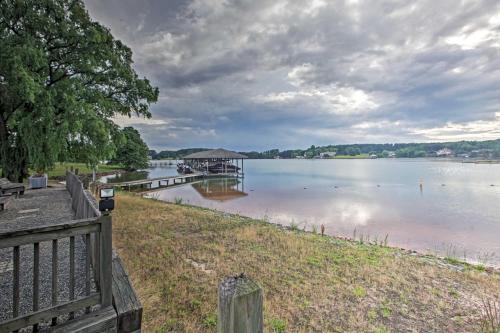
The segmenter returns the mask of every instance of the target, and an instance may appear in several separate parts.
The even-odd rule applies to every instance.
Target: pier
[[[183,184],[195,181],[204,178],[204,173],[191,173],[193,174],[188,174],[172,176],[167,176],[149,179],[145,179],[139,180],[129,181],[118,183],[110,183],[110,185],[123,189],[127,189],[129,190],[133,187],[137,187],[141,188],[152,189],[154,184],[158,185],[154,187],[161,188],[168,187],[176,185]]]
[[[148,189],[155,189],[166,188],[184,184],[190,183],[204,179],[211,178],[237,178],[242,176],[242,174],[232,173],[207,174],[205,173],[197,172],[197,173],[188,174],[172,176],[157,177],[157,178],[129,181],[117,183],[110,183],[111,186],[125,190],[130,190],[133,188]]]

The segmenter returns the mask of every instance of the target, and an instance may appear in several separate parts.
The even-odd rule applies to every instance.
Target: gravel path
[[[7,209],[0,213],[0,231],[21,229],[43,224],[56,223],[72,220],[74,215],[71,206],[71,197],[64,186],[37,190],[27,190],[25,195],[17,199],[12,199]],[[13,248],[0,249],[0,322],[12,318]],[[26,314],[32,310],[33,276],[33,245],[21,246],[20,255],[20,314]],[[51,306],[52,278],[52,242],[40,242],[40,265],[39,310]],[[59,239],[58,246],[58,302],[69,301],[69,238]],[[83,237],[75,237],[75,297],[83,296],[85,285],[85,246]]]

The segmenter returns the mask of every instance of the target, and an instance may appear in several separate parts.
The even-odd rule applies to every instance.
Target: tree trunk
[[[0,113],[0,163],[2,170],[2,176],[7,178],[12,181],[17,182],[23,182],[23,179],[28,176],[27,159],[26,152],[18,137],[15,145],[11,146],[8,129],[7,128],[6,123],[2,115]]]

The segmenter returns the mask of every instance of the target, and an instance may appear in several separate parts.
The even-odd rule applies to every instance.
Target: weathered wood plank
[[[100,250],[99,263],[100,271],[99,286],[101,294],[101,303],[103,307],[112,306],[112,223],[111,216],[107,215],[103,215],[100,219],[101,226],[100,239]]]
[[[69,298],[70,300],[74,300],[75,296],[75,237],[71,235],[70,240],[70,246],[69,250],[70,254],[69,263],[70,267],[69,274]],[[72,311],[69,315],[69,318],[72,319],[74,318],[74,314]]]
[[[53,328],[48,332],[55,333],[64,333],[68,332],[77,333],[88,333],[101,332],[112,333],[117,332],[116,313],[112,306],[90,313],[71,321]]]
[[[13,318],[14,318],[18,317],[19,313],[19,295],[20,291],[19,289],[20,267],[20,247],[16,245],[13,249]]]
[[[95,224],[98,218],[94,217],[95,218],[82,219],[66,221],[58,223],[54,223],[48,222],[44,225],[38,225],[30,227],[24,228],[14,228],[14,230],[10,230],[4,227],[0,228],[0,241],[10,238],[20,236],[41,233],[48,232],[52,232],[84,226]]]
[[[129,333],[140,330],[142,321],[142,314],[143,310],[142,305],[133,288],[130,280],[121,260],[115,252],[113,252],[112,272],[113,280],[112,291],[113,289],[113,304],[117,313],[117,320],[118,332]]]
[[[58,241],[59,240],[55,239],[52,242],[52,294],[51,299],[52,303],[52,307],[55,307],[57,305],[58,293]],[[57,317],[53,317],[52,320],[52,324],[54,327],[57,323]]]
[[[21,317],[5,321],[0,324],[0,332],[9,332],[41,322],[51,320],[51,318],[84,308],[84,307],[91,306],[98,304],[100,299],[99,293],[93,293],[91,296],[78,299],[79,300],[61,303],[55,307],[38,311]]]
[[[31,234],[26,234],[18,236],[11,236],[10,238],[6,238],[0,237],[0,249],[7,248],[19,245],[24,245],[36,243],[75,236],[90,233],[94,233],[100,231],[100,226],[95,220],[89,224],[85,222],[82,226],[76,226],[72,228],[67,228],[57,229],[49,231],[43,232],[37,232],[35,231]]]
[[[34,243],[33,264],[33,290],[32,307],[32,311],[36,313],[39,309],[39,275],[40,265],[39,258],[40,252],[39,247],[39,243]],[[33,331],[36,332],[38,331],[38,324],[34,324],[33,327]]]
[[[7,207],[9,203],[11,198],[9,197],[11,196],[3,196],[5,197],[0,197],[0,211],[1,211],[7,208]]]

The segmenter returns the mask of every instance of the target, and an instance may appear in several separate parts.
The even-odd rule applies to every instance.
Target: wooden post
[[[99,260],[100,272],[99,285],[101,296],[101,304],[102,308],[112,305],[112,220],[110,215],[103,215],[100,218],[101,222],[100,241],[100,251]]]
[[[263,299],[262,290],[260,286],[242,273],[238,276],[225,278],[220,284],[218,290],[218,326],[217,333],[263,333]]]

